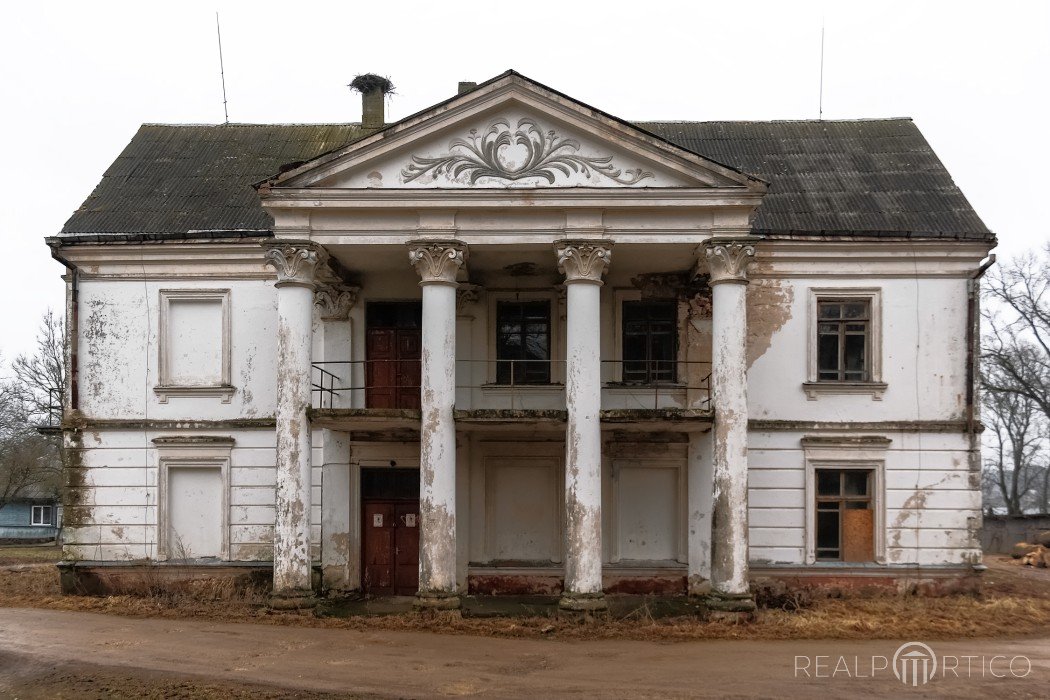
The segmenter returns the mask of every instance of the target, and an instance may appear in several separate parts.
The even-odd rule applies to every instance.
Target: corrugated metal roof
[[[641,122],[637,126],[686,149],[761,178],[772,183],[754,222],[755,233],[904,235],[988,239],[992,237],[911,119],[842,121],[706,122]],[[143,125],[88,198],[63,227],[62,234],[180,234],[205,231],[268,231],[273,223],[261,207],[252,185],[276,174],[285,165],[306,161],[350,143],[362,134],[358,124],[278,125]]]

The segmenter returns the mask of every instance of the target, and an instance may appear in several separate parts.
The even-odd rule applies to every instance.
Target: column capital
[[[467,245],[459,241],[414,240],[408,242],[409,250],[409,261],[419,274],[421,278],[421,285],[432,284],[442,284],[457,286],[456,276],[459,270],[466,261]]]
[[[568,239],[555,241],[554,245],[558,262],[558,270],[565,275],[566,283],[587,282],[601,284],[603,275],[611,262],[611,250],[614,242],[606,240],[577,240]]]
[[[303,286],[314,290],[318,267],[327,260],[327,254],[321,246],[309,241],[283,241],[266,244],[265,262],[277,270],[278,281],[274,286]]]
[[[710,273],[710,285],[723,283],[748,284],[747,269],[754,258],[756,253],[754,244],[761,239],[755,236],[731,237],[714,237],[704,242],[703,246]]]
[[[356,303],[360,289],[356,287],[318,283],[314,298],[314,306],[318,309],[320,320],[325,321],[344,321],[348,319],[350,311]]]

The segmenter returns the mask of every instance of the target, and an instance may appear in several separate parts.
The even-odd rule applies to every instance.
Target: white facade
[[[822,240],[750,236],[749,218],[764,196],[765,183],[679,149],[523,80],[510,77],[274,178],[259,189],[264,208],[275,218],[274,238],[52,244],[75,273],[69,276],[77,397],[67,423],[77,510],[66,517],[68,559],[87,561],[275,562],[275,594],[297,601],[309,595],[311,563],[321,568],[325,588],[344,591],[368,588],[362,542],[374,520],[362,516],[362,469],[419,468],[420,604],[448,606],[464,591],[550,590],[572,609],[601,607],[603,590],[711,591],[729,608],[747,606],[748,578],[756,573],[921,577],[923,570],[964,573],[979,562],[980,486],[971,371],[972,279],[990,246],[984,242],[848,238]],[[368,406],[369,304],[389,301],[422,301],[420,408]],[[817,473],[866,473],[871,555],[867,561],[829,561],[818,552]],[[625,304],[647,298],[675,302],[674,382],[623,383]],[[496,320],[501,301],[548,303],[549,382],[520,385],[499,380]],[[865,381],[822,381],[817,372],[817,307],[820,300],[862,300],[869,311]],[[489,133],[537,137],[540,149],[572,138],[577,160],[519,177],[530,150],[512,139],[488,169],[439,161]]]

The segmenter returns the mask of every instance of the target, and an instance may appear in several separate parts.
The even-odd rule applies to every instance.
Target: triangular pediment
[[[269,180],[268,185],[279,188],[412,189],[609,188],[762,188],[761,181],[688,151],[514,73],[506,73],[473,90],[395,124],[336,151],[321,156]]]

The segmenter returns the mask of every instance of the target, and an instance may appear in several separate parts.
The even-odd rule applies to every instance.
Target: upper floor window
[[[622,354],[623,362],[622,381],[632,383],[675,382],[677,365],[677,306],[675,301],[647,301],[624,301],[622,308],[623,327],[622,332]]]
[[[548,300],[534,301],[498,301],[496,307],[496,356],[497,362],[496,381],[500,384],[550,384],[551,322],[551,306]]]
[[[818,321],[818,347],[817,358],[818,381],[851,381],[866,382],[871,380],[871,302],[867,299],[821,299],[817,301]]]
[[[53,507],[49,505],[33,505],[31,515],[31,524],[34,526],[51,526],[53,523]]]

